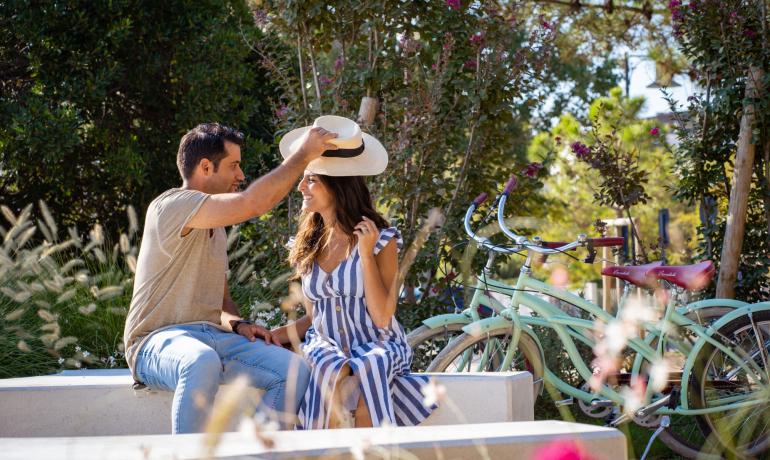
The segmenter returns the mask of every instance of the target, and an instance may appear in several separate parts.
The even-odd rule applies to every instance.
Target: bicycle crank
[[[578,400],[578,405],[581,411],[586,415],[593,418],[604,419],[612,412],[614,404],[612,401],[595,399],[589,402],[586,402],[582,400]],[[585,383],[581,386],[581,390],[588,392],[590,390],[589,384]]]

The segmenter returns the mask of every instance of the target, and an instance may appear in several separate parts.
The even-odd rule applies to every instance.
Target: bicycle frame
[[[608,322],[616,318],[596,305],[580,297],[532,278],[530,271],[531,256],[522,268],[509,308],[502,313],[500,318],[494,318],[499,326],[501,320],[511,323],[514,329],[535,326],[548,327],[556,332],[563,344],[571,361],[582,378],[587,381],[594,374],[578,352],[575,339],[594,346],[593,334],[595,330],[594,321],[577,318],[567,315],[555,306],[526,291],[540,292],[574,305],[601,321]],[[679,405],[675,409],[661,408],[655,413],[666,414],[693,415],[739,408],[756,404],[758,402],[732,402],[704,409],[689,409],[687,399],[688,378],[694,365],[697,353],[707,342],[739,362],[743,362],[751,373],[762,373],[753,360],[743,359],[712,336],[718,328],[717,324],[707,329],[690,320],[675,309],[675,300],[671,299],[668,303],[662,320],[687,329],[698,337],[685,363]],[[651,339],[629,338],[627,346],[636,352],[637,356],[631,372],[632,378],[640,376],[643,359],[650,362],[663,357],[664,345],[669,337],[665,330],[653,324],[645,324],[645,329],[659,339],[656,349],[650,346]],[[625,399],[611,387],[604,385],[596,395],[568,385],[545,366],[544,379],[563,393],[587,402],[603,397],[620,406]],[[514,330],[512,341],[503,362],[503,368],[509,367],[516,345],[517,334]],[[755,305],[738,308],[727,316],[733,319],[750,310],[763,309]],[[522,316],[518,311],[522,305],[534,311],[539,316]],[[463,329],[470,334],[479,333],[494,326],[475,328],[470,325]],[[729,318],[720,320],[719,324],[729,322]]]
[[[587,382],[594,374],[581,356],[575,344],[575,339],[590,346],[595,345],[594,334],[594,321],[599,320],[608,323],[616,318],[598,306],[578,296],[540,281],[531,277],[532,252],[547,254],[559,253],[579,246],[587,240],[582,236],[573,242],[556,249],[546,249],[509,230],[504,222],[503,211],[513,181],[509,182],[500,198],[498,210],[498,222],[501,229],[513,242],[515,246],[503,248],[506,252],[527,252],[526,261],[522,268],[508,307],[500,316],[472,323],[462,328],[466,333],[477,335],[496,327],[512,325],[512,338],[505,355],[502,369],[510,366],[520,335],[524,331],[536,337],[530,326],[548,327],[556,332],[577,372]],[[768,308],[761,306],[740,306],[709,328],[705,328],[684,316],[676,307],[676,296],[671,296],[667,304],[660,325],[669,323],[686,329],[695,335],[696,339],[684,365],[679,403],[673,408],[659,406],[654,413],[663,414],[696,415],[746,407],[760,403],[757,401],[743,401],[733,398],[711,407],[702,409],[690,409],[687,400],[689,377],[695,364],[697,353],[707,343],[724,353],[752,374],[762,375],[762,371],[752,359],[743,359],[732,350],[713,337],[720,326],[733,319],[757,309]],[[687,351],[688,346],[676,340],[671,340],[664,327],[650,323],[643,326],[651,334],[646,340],[636,337],[628,339],[626,347],[638,353],[631,371],[631,379],[639,378],[644,361],[652,362],[663,357],[664,344],[668,342],[676,345],[682,350]],[[625,398],[606,384],[595,394],[578,389],[561,380],[544,364],[544,380],[563,393],[588,403],[601,397],[608,399],[617,405],[622,406]],[[525,291],[539,292],[571,304],[592,316],[594,320],[585,320],[567,315],[553,305]],[[479,237],[469,228],[470,216],[482,200],[480,196],[469,209],[466,218],[466,232],[481,245],[493,250],[500,248],[485,238]],[[519,314],[519,310],[524,305],[539,316],[524,316]],[[489,352],[488,345],[482,353],[481,366],[485,365]],[[651,400],[653,384],[647,386],[646,400]],[[679,309],[685,312],[699,307],[686,306]],[[654,338],[658,339],[657,347],[650,346]]]

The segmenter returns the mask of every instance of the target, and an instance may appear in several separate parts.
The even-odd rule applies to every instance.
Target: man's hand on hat
[[[268,344],[279,344],[273,340],[271,332],[267,329],[261,326],[248,322],[244,321],[236,324],[236,328],[234,332],[247,338],[252,342],[256,341],[257,338],[261,338]]]
[[[337,137],[337,133],[331,132],[321,127],[312,127],[307,133],[305,139],[298,152],[309,162],[319,157],[327,150],[337,150],[338,146],[328,141]]]

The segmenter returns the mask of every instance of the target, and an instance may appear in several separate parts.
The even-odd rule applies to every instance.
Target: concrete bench
[[[0,380],[0,437],[110,436],[164,434],[170,433],[171,392],[135,391],[131,389],[132,379],[127,369],[67,371],[55,375]],[[526,372],[509,373],[430,374],[445,387],[452,404],[443,404],[422,424],[427,426],[466,423],[533,421],[532,376]],[[235,420],[229,429],[235,428]]]
[[[481,459],[531,460],[537,450],[564,440],[571,440],[595,460],[621,460],[627,458],[626,441],[622,433],[616,429],[557,421],[532,421],[440,426],[424,426],[369,429],[348,429],[305,431],[283,431],[266,434],[275,443],[268,449],[252,436],[243,432],[225,433],[219,440],[213,458],[312,459],[327,460],[361,458],[353,455],[365,446],[374,446],[366,453],[365,458],[412,458],[405,451],[422,460]],[[0,438],[0,451],[4,460],[46,459],[51,460],[134,460],[140,458],[147,460],[172,459],[178,460],[207,458],[204,449],[205,434],[171,436],[167,435],[104,437],[48,438]]]

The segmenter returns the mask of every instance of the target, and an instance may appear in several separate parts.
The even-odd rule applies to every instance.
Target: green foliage
[[[18,213],[27,203],[45,200],[63,224],[89,227],[97,218],[110,228],[125,228],[124,205],[131,202],[143,209],[158,193],[180,182],[174,159],[180,136],[198,123],[215,120],[243,129],[249,138],[243,156],[264,155],[272,143],[272,115],[267,101],[271,91],[255,53],[244,44],[244,40],[257,41],[261,36],[244,1],[174,1],[137,4],[128,0],[32,3],[14,0],[0,3],[0,183],[2,202]]]
[[[700,206],[701,217],[699,257],[712,259],[718,265],[726,222],[731,185],[732,169],[739,132],[740,119],[746,104],[754,103],[756,116],[752,132],[756,150],[743,245],[736,288],[736,298],[748,301],[766,300],[770,282],[767,275],[770,261],[770,112],[770,52],[768,48],[768,2],[729,0],[724,2],[692,1],[686,3],[675,1],[670,3],[682,52],[692,63],[692,73],[704,91],[689,98],[685,108],[671,102],[673,108],[679,112],[676,129],[679,142],[675,149],[676,171],[679,183],[674,192],[677,198]],[[760,83],[765,89],[752,101],[745,100],[746,81],[750,66],[764,70],[764,78]]]
[[[653,120],[644,120],[637,117],[645,101],[641,98],[624,98],[619,89],[614,89],[608,95],[592,102],[589,109],[590,125],[584,125],[573,115],[565,114],[551,131],[537,134],[530,147],[530,155],[537,156],[555,149],[556,155],[544,182],[543,194],[548,202],[548,222],[559,223],[551,226],[541,223],[542,231],[540,235],[547,241],[569,241],[580,233],[598,237],[595,220],[625,217],[623,205],[627,204],[633,217],[638,219],[638,229],[641,245],[636,250],[641,259],[642,248],[650,261],[661,257],[658,241],[658,210],[664,208],[671,210],[670,245],[666,254],[669,263],[687,263],[692,259],[697,216],[692,207],[673,199],[671,191],[676,185],[676,178],[672,176],[673,160],[665,140],[666,128]],[[574,262],[569,265],[569,286],[580,289],[585,282],[599,278],[599,267]],[[549,273],[556,269],[562,270],[567,258],[551,257],[544,269]]]

